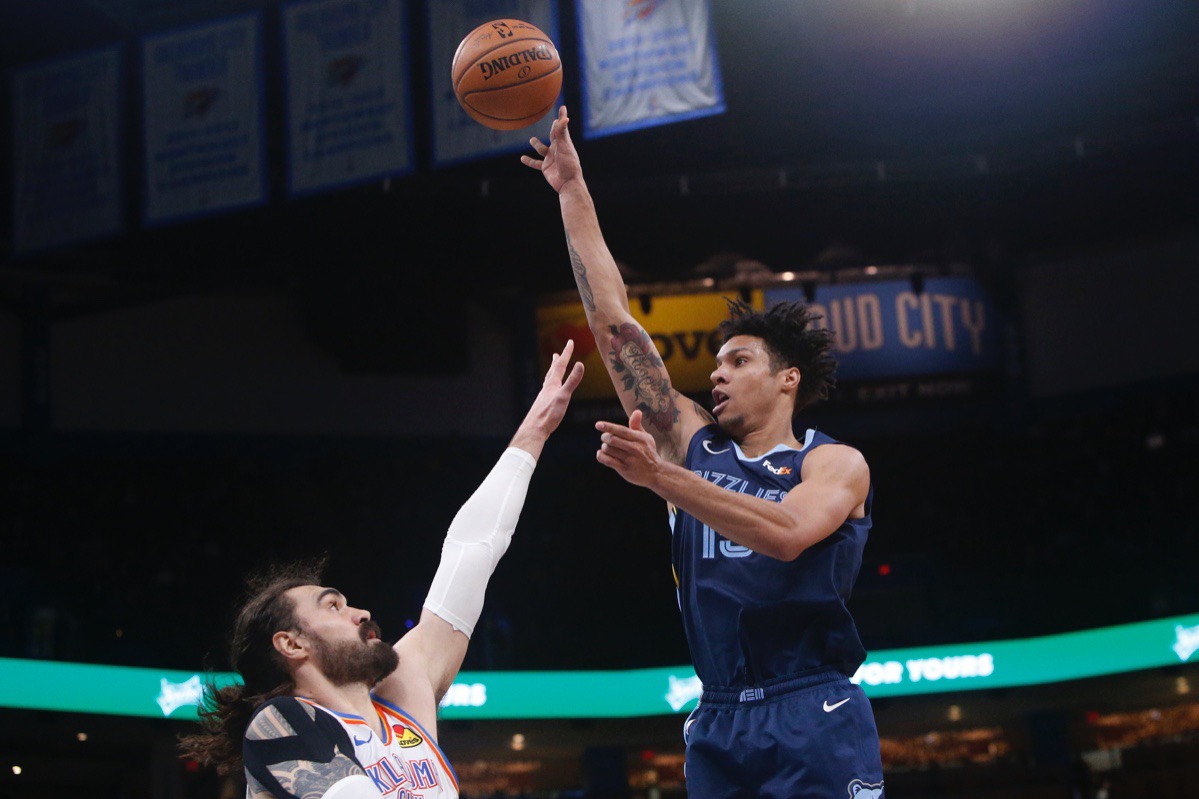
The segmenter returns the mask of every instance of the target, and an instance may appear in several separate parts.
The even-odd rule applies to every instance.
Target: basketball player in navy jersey
[[[804,407],[827,394],[835,367],[829,332],[813,327],[813,317],[801,303],[784,303],[760,313],[742,303],[732,303],[712,375],[714,408],[710,413],[675,390],[651,338],[630,313],[625,286],[603,238],[562,107],[551,129],[549,144],[530,140],[540,158],[522,156],[523,164],[538,169],[558,195],[573,271],[591,328],[630,421],[627,426],[600,421],[599,462],[662,497],[670,507],[673,558],[685,630],[696,671],[705,687],[698,707],[685,723],[687,793],[699,799],[882,797],[883,781],[877,731],[867,696],[849,679],[866,656],[846,603],[858,573],[871,518],[872,492],[868,467],[860,452],[812,429],[797,438],[792,417]]]
[[[455,516],[445,540],[441,559],[418,624],[390,647],[368,611],[353,606],[337,589],[323,585],[317,567],[282,566],[255,582],[236,619],[231,647],[232,659],[244,682],[217,690],[201,713],[202,732],[182,740],[184,752],[228,775],[244,770],[248,799],[377,799],[382,796],[412,799],[457,799],[457,778],[437,744],[436,714],[439,701],[456,677],[483,604],[484,590],[494,567],[509,545],[536,462],[549,435],[556,429],[584,372],[580,362],[567,371],[574,345],[570,342],[554,357],[541,390],[498,463]],[[398,557],[362,563],[390,582],[405,580],[402,549]]]

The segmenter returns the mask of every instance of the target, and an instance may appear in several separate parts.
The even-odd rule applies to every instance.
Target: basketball
[[[477,122],[495,130],[515,130],[534,124],[552,109],[558,98],[562,82],[561,60],[554,44],[539,28],[526,22],[510,19],[499,19],[477,27],[462,40],[454,56],[451,69],[455,95],[466,112]]]

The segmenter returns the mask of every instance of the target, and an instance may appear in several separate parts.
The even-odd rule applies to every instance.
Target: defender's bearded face
[[[399,659],[397,652],[383,641],[380,628],[375,622],[368,620],[359,624],[359,639],[332,642],[310,633],[314,647],[316,661],[325,677],[338,686],[359,683],[364,684],[369,688],[379,683],[397,667]]]

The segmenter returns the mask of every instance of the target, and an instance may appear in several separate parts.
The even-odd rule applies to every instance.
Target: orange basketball
[[[562,82],[561,60],[554,44],[540,29],[526,22],[510,19],[499,19],[477,27],[464,38],[458,47],[452,62],[452,80],[456,97],[468,114],[479,123],[496,130],[514,130],[529,126],[541,119],[554,105],[558,98]]]

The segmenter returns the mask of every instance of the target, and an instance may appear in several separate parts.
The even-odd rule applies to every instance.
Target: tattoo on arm
[[[614,376],[619,376],[623,384],[620,390],[632,393],[637,408],[642,410],[646,425],[654,427],[663,432],[670,432],[678,421],[680,414],[665,366],[657,352],[648,333],[637,324],[625,323],[619,326],[610,326],[612,348],[609,354],[609,360]]]
[[[715,424],[715,419],[712,414],[699,404],[693,401],[693,408],[695,413],[707,424]]]
[[[597,309],[592,289],[587,278],[587,269],[580,256],[567,235],[567,241],[570,258],[575,279],[585,309],[589,314]]]
[[[272,765],[271,770],[282,786],[300,799],[319,799],[335,784],[346,777],[363,773],[359,767],[348,758],[339,755],[330,762],[322,763],[307,761],[290,761]]]
[[[290,724],[275,707],[268,707],[255,716],[246,733],[246,737],[251,740],[266,740],[293,736],[297,734]]]

